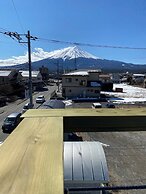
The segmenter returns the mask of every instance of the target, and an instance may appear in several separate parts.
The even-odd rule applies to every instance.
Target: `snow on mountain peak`
[[[53,51],[49,53],[48,57],[50,58],[54,58],[54,59],[58,58],[62,58],[64,60],[68,59],[72,59],[81,57],[86,58],[92,58],[97,59],[97,57],[91,54],[80,49],[79,47],[75,46],[73,47],[69,47],[62,49]]]
[[[49,58],[51,59],[55,59],[62,58],[64,60],[69,59],[80,58],[78,57],[88,58],[99,59],[93,55],[86,52],[80,49],[79,47],[75,46],[73,47],[68,47],[63,49],[57,50],[51,52],[47,52],[45,51],[41,48],[35,48],[35,52],[34,50],[31,54],[32,63],[33,62]],[[14,56],[8,59],[3,59],[5,60],[0,59],[0,67],[9,66],[13,66],[19,64],[27,63],[28,59],[28,54],[26,51],[25,55],[21,56]]]

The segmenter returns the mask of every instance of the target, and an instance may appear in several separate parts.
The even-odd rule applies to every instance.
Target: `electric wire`
[[[4,31],[4,32],[9,30],[6,29],[1,27],[0,28],[0,29]]]
[[[146,47],[138,47],[122,46],[106,45],[101,45],[86,43],[75,42],[67,41],[58,40],[54,39],[50,39],[38,37],[33,37],[35,38],[31,40],[42,41],[53,43],[56,44],[67,44],[77,46],[85,46],[98,48],[102,48],[115,49],[122,49],[137,50],[146,50]],[[5,34],[4,32],[0,32],[1,33]]]
[[[69,41],[65,41],[53,39],[49,39],[43,38],[38,37],[38,40],[46,41],[51,43],[62,44],[67,44],[77,46],[83,46],[92,47],[101,48],[116,49],[122,49],[137,50],[146,50],[146,47],[136,47],[122,46],[106,45],[99,45],[87,43],[73,42]]]
[[[24,28],[20,19],[20,17],[17,10],[15,5],[14,0],[10,0],[12,1],[12,4],[14,8],[18,21],[21,28],[23,32],[25,32]]]
[[[6,38],[8,36],[5,31],[1,31],[0,32],[0,33],[4,35]],[[14,37],[10,36],[12,40],[18,43],[19,43]],[[18,44],[24,47],[26,50],[27,46],[23,43],[20,43],[22,44]],[[5,30],[4,29],[0,27],[0,29],[2,29]],[[11,31],[6,31],[9,32]],[[3,43],[4,43],[4,42],[3,41]],[[10,43],[10,42],[9,41],[9,43]]]

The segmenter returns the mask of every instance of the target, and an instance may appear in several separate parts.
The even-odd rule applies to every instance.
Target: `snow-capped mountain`
[[[135,65],[131,63],[127,63],[120,61],[101,59],[87,52],[82,50],[79,47],[75,46],[73,47],[68,47],[63,49],[57,50],[51,52],[47,52],[40,48],[35,49],[35,52],[32,52],[31,59],[32,57],[32,68],[33,70],[37,70],[42,66],[49,67],[47,68],[51,71],[56,71],[58,64],[62,71],[65,70],[86,69],[101,69],[102,71],[109,72],[117,72],[115,71],[122,72],[128,71],[131,72],[146,72],[146,65]],[[26,55],[17,57],[13,57],[12,59],[4,60],[0,60],[0,67],[7,68],[11,67],[24,70],[28,69],[28,62],[27,64],[28,59],[27,52]]]
[[[56,50],[51,52],[48,54],[48,58],[55,59],[62,58],[64,60],[68,59],[68,60],[76,58],[89,58],[98,59],[97,57],[91,54],[80,49],[79,47],[75,46],[73,47],[68,47],[60,50]]]
[[[32,63],[32,67],[33,69],[37,69],[41,66],[43,65],[47,67],[50,70],[56,71],[57,67],[57,63],[59,65],[60,69],[68,70],[83,69],[100,69],[104,71],[112,72],[117,71],[131,71],[136,72],[140,70],[141,71],[146,71],[146,66],[144,65],[136,65],[119,61],[109,60],[99,58],[87,52],[80,49],[79,47],[75,46],[73,47],[69,47],[62,49],[53,51],[47,54],[47,58],[42,60],[38,61]]]

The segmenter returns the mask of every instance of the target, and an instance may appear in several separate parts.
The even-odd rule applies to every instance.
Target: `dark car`
[[[20,116],[21,118],[21,113],[17,112],[15,113],[11,113],[13,114],[8,115],[4,121],[3,126],[2,124],[2,129],[5,134],[6,132],[9,133],[13,131],[17,126],[20,122],[21,120]]]
[[[73,133],[64,133],[64,141],[83,141],[83,139],[81,135],[80,137],[77,133],[71,132]]]
[[[108,108],[115,108],[115,105],[113,103],[109,103],[105,106]]]

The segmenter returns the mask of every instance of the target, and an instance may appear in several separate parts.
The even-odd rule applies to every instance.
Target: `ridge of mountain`
[[[62,58],[64,60],[69,59],[80,58],[84,57],[82,58],[92,58],[97,59],[99,58],[87,52],[80,49],[79,47],[75,46],[73,47],[69,47],[62,49],[53,51],[48,54],[48,58],[53,59]]]
[[[39,52],[36,54],[35,59],[37,59],[32,62],[32,70],[37,70],[42,66],[49,67],[47,68],[51,71],[56,71],[59,66],[59,69],[63,71],[64,70],[85,69],[100,69],[105,72],[123,72],[127,71],[132,72],[145,72],[146,70],[146,65],[138,65],[130,63],[126,63],[121,61],[110,60],[104,59],[99,58],[87,52],[82,50],[79,47],[75,46],[73,47],[68,47],[63,49],[51,51],[52,52],[45,52],[41,49],[38,49]],[[13,68],[25,70],[28,69],[28,63],[22,63],[24,64],[20,64],[10,67]],[[4,69],[9,68],[9,66],[5,66]],[[32,54],[35,55],[35,53]]]

